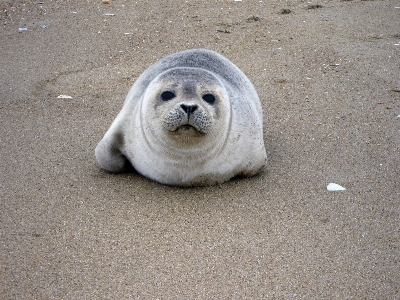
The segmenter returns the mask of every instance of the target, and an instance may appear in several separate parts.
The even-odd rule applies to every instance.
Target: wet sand
[[[400,298],[400,69],[400,3],[396,1],[267,1],[114,1],[107,5],[97,1],[5,1],[1,3],[0,55],[1,185],[0,232],[0,299],[396,299]],[[189,48],[207,48],[221,53],[241,68],[253,83],[261,99],[264,115],[264,138],[269,162],[263,174],[247,179],[236,179],[218,186],[199,188],[182,188],[163,186],[134,173],[115,175],[101,170],[95,161],[94,149],[119,111],[130,87],[144,69],[166,55]],[[346,191],[330,192],[325,187],[332,182],[345,187]],[[62,94],[73,98],[58,98]]]

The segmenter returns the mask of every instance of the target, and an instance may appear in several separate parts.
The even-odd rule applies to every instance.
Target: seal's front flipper
[[[124,146],[124,137],[122,133],[117,131],[117,130],[110,129],[96,147],[95,151],[95,155],[98,162],[102,168],[110,172],[123,172],[128,171],[131,167],[130,163],[122,153]]]

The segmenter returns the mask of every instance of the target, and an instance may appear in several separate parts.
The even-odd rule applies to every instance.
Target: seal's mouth
[[[194,126],[189,124],[185,124],[180,126],[179,127],[172,131],[169,131],[173,134],[185,136],[203,136],[206,134]]]
[[[177,130],[193,130],[198,131],[195,127],[189,124],[184,124],[186,125],[183,125],[177,128]]]

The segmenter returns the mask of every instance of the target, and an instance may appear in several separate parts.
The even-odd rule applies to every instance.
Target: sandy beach
[[[110,1],[109,5],[98,1],[4,1],[0,1],[0,130],[1,134],[0,209],[0,299],[400,299],[400,1],[265,1]],[[120,110],[127,92],[138,77],[147,67],[169,54],[191,48],[206,48],[222,54],[238,66],[254,84],[262,103],[264,119],[264,138],[268,159],[266,169],[255,177],[233,180],[213,187],[181,188],[161,185],[136,173],[114,174],[101,170],[94,157],[94,149]],[[329,182],[338,184],[347,190],[333,192],[326,189]]]

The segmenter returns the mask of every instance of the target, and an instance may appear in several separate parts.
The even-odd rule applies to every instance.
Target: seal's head
[[[228,93],[220,80],[212,73],[199,68],[174,68],[162,73],[151,82],[145,92],[142,100],[141,117],[143,129],[153,145],[158,143],[175,148],[191,148],[191,145],[198,150],[203,149],[198,144],[211,148],[215,147],[224,139],[229,126],[230,114],[230,105]]]

